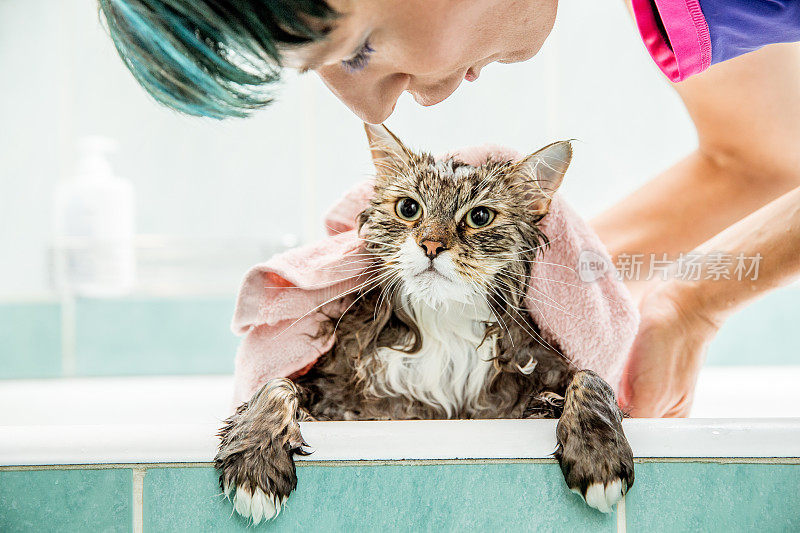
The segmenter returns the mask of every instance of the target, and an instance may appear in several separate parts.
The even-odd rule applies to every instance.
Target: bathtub
[[[800,531],[800,386],[800,368],[707,368],[701,377],[694,413],[698,418],[668,420],[630,419],[623,423],[636,457],[636,483],[622,502],[608,516],[589,508],[566,488],[557,465],[550,455],[555,445],[555,421],[496,420],[492,421],[306,422],[302,431],[315,453],[298,461],[298,487],[277,519],[256,528],[265,531],[423,531],[440,530],[495,531]],[[232,379],[227,376],[97,378],[0,381],[0,531],[253,531],[254,527],[235,514],[221,492],[211,464],[217,441],[214,435],[228,410]]]

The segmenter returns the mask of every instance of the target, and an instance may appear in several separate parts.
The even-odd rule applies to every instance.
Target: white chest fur
[[[412,305],[409,310],[420,330],[423,345],[419,352],[412,354],[389,348],[381,348],[377,354],[382,363],[381,370],[373,383],[373,392],[382,396],[406,396],[443,410],[451,416],[462,410],[469,411],[478,408],[478,400],[493,365],[492,360],[494,343],[489,339],[482,343],[486,323],[492,315],[488,305],[455,303],[435,309],[421,302]]]

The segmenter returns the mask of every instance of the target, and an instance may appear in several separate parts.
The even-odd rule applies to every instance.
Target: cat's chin
[[[435,269],[427,269],[406,279],[404,285],[404,292],[407,299],[417,305],[423,304],[435,309],[445,307],[451,304],[469,304],[474,302],[476,295],[471,287],[465,284],[454,281]]]

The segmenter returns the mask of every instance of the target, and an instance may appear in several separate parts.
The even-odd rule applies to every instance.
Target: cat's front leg
[[[284,502],[295,488],[297,481],[293,455],[306,455],[298,421],[298,389],[289,379],[280,378],[270,380],[246,403],[242,404],[232,416],[227,419],[219,434],[222,439],[214,462],[220,474],[220,484],[225,494],[232,499],[236,511],[244,517],[251,517],[254,524],[277,516]]]
[[[614,504],[620,500],[634,482],[633,454],[622,427],[623,414],[617,404],[613,390],[602,378],[591,370],[576,372],[566,391],[563,412],[557,426],[558,447],[555,453],[569,488],[583,497],[587,504],[603,512],[610,512]]]

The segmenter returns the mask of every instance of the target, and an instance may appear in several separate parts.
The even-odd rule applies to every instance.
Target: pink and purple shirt
[[[631,0],[635,17],[642,38],[650,54],[663,73],[673,82],[679,82],[706,69],[710,66],[758,49],[768,44],[800,41],[800,0]]]

